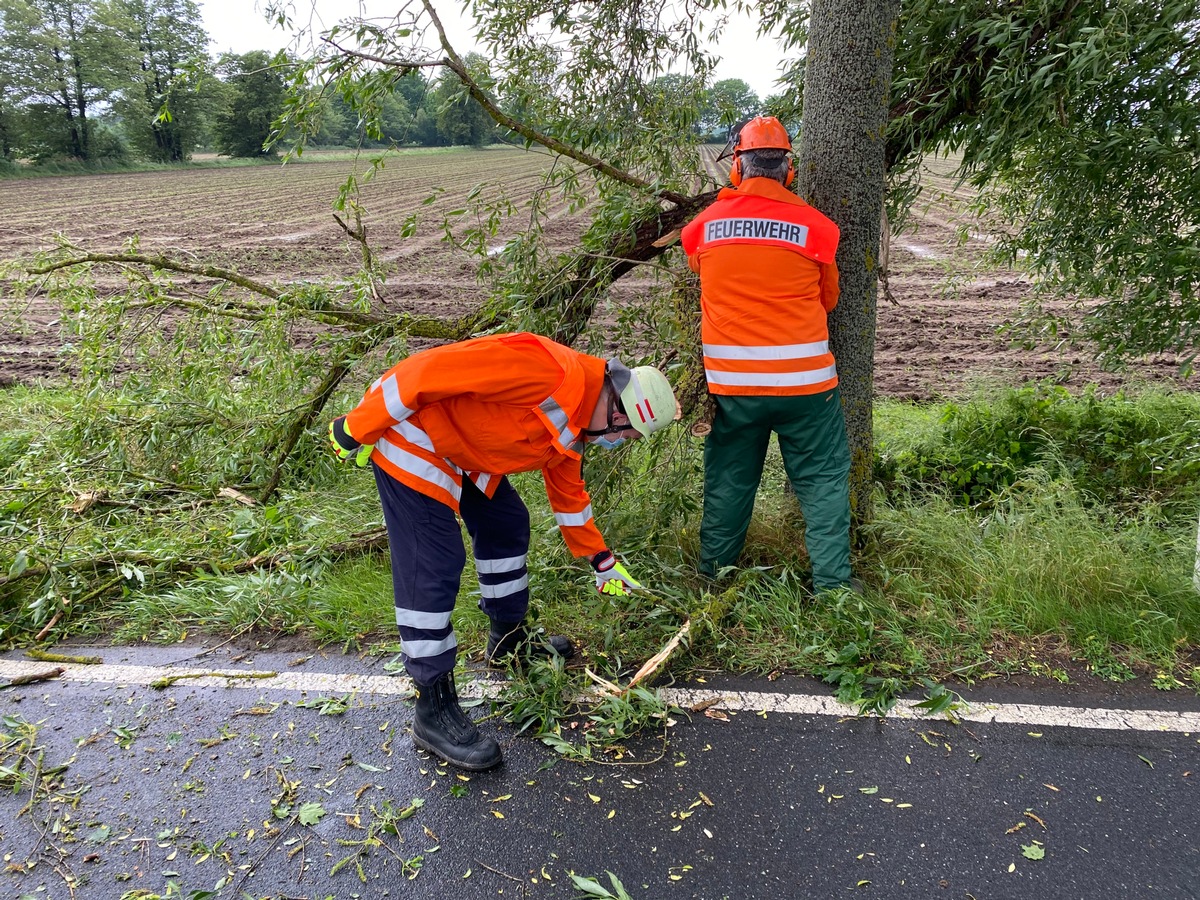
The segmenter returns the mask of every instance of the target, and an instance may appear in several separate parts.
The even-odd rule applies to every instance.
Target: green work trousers
[[[715,396],[717,411],[704,449],[705,469],[704,503],[700,537],[700,572],[712,576],[722,567],[734,564],[743,548],[772,430],[777,433],[785,469],[799,502],[805,521],[805,545],[812,564],[814,589],[822,590],[850,583],[850,515],[848,478],[850,462],[843,412],[838,388],[820,394],[800,396]]]

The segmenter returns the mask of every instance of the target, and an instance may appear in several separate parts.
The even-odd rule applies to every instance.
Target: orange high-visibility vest
[[[575,556],[590,556],[607,548],[593,517],[581,469],[583,443],[581,438],[602,391],[606,361],[581,353],[537,335],[524,333],[488,336],[418,352],[394,366],[371,385],[360,404],[346,417],[346,428],[355,441],[376,445],[370,459],[400,482],[458,511],[463,476],[470,477],[488,497],[493,497],[502,475],[541,469],[550,504],[568,547]]]
[[[737,190],[723,188],[715,202],[684,227],[681,238],[691,268],[700,275],[704,364],[710,392],[727,395],[811,395],[832,389],[838,384],[835,363],[829,348],[827,316],[838,301],[838,275],[835,258],[839,236],[837,225],[771,178],[758,177],[745,180]]]

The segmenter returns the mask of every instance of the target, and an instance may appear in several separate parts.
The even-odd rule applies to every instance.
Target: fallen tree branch
[[[404,334],[435,339],[454,340],[471,333],[470,329],[479,326],[481,317],[485,319],[484,327],[499,320],[495,315],[484,317],[478,312],[449,321],[429,316],[408,315],[388,316],[369,313],[346,307],[312,307],[300,302],[289,292],[219,267],[182,262],[164,255],[88,253],[25,269],[29,275],[44,275],[58,270],[96,263],[135,265],[222,280],[266,297],[296,314],[323,324],[355,329],[377,331],[380,341]],[[140,309],[175,306],[194,309],[210,314],[256,321],[267,317],[271,308],[258,304],[225,302],[218,304],[167,296],[158,301],[142,301],[132,308]]]
[[[0,686],[0,690],[7,688],[50,680],[59,677],[67,671],[62,667],[56,667],[54,669],[39,673],[33,673],[15,677],[9,682]]]
[[[65,663],[81,665],[95,665],[102,664],[103,660],[98,656],[67,655],[44,651],[29,647],[25,652],[27,657],[36,661]]]
[[[282,292],[273,287],[230,270],[208,265],[195,265],[174,260],[161,254],[152,255],[127,253],[89,253],[26,269],[30,275],[42,275],[66,268],[93,263],[105,263],[139,265],[222,280],[232,283],[273,300],[279,300]]]
[[[364,269],[368,276],[373,299],[378,302],[380,300],[375,273],[374,255],[367,240],[367,226],[362,220],[362,207],[355,201],[352,205],[355,221],[355,225],[352,229],[337,213],[333,213],[333,218],[346,234],[350,238],[359,243]]]
[[[629,692],[640,682],[648,678],[656,672],[670,656],[689,632],[691,623],[689,618],[684,624],[660,651],[645,662],[634,675],[626,687],[621,688],[617,685],[602,678],[589,670],[587,674],[600,685],[599,693],[603,694],[622,695]]]
[[[134,552],[118,552],[105,555],[32,566],[17,576],[0,576],[0,587],[28,577],[44,576],[57,572],[86,571],[109,571],[127,564],[143,565],[163,575],[174,575],[195,570],[223,571],[233,574],[242,574],[257,569],[270,570],[290,561],[307,559],[323,555],[342,556],[368,553],[387,547],[387,534],[384,526],[352,534],[347,540],[322,545],[302,544],[290,545],[275,552],[255,555],[230,564],[209,558],[184,557],[174,559]]]
[[[583,252],[568,255],[560,271],[566,274],[565,279],[551,290],[543,292],[535,301],[535,308],[560,310],[559,323],[550,337],[562,343],[572,344],[585,329],[604,290],[636,266],[651,261],[671,248],[661,239],[683,225],[715,200],[718,192],[713,191],[682,199],[680,205],[668,210],[651,212],[638,222],[631,237],[618,237],[605,255]]]
[[[646,192],[651,195],[676,204],[685,203],[688,197],[675,192],[656,188],[650,183],[553,137],[538,131],[506,114],[491,96],[473,78],[449,41],[439,16],[429,0],[421,0],[438,33],[446,58],[436,62],[454,72],[474,100],[479,103],[496,123],[520,135],[530,142],[538,144],[556,153],[574,160],[616,181]],[[397,69],[408,70],[414,67],[414,62],[395,59],[341,46],[335,41],[324,35],[323,40],[345,55]]]
[[[343,357],[341,361],[331,366],[326,372],[321,382],[299,414],[292,422],[276,444],[266,450],[269,454],[273,449],[276,454],[274,467],[267,483],[259,493],[258,502],[265,505],[278,487],[284,467],[300,438],[316,419],[332,394],[362,355],[374,348],[378,342],[358,340],[352,343],[345,353],[351,358]]]
[[[293,545],[274,553],[257,555],[243,560],[232,566],[229,571],[236,574],[242,574],[256,569],[269,570],[292,560],[300,560],[324,555],[341,556],[364,554],[387,548],[388,544],[386,527],[379,527],[351,535],[347,540],[319,546],[305,545]]]
[[[224,678],[228,680],[239,679],[268,679],[277,677],[278,673],[273,671],[233,672],[227,671],[195,671],[162,677],[150,683],[150,687],[156,690],[163,690],[182,680],[215,677]]]

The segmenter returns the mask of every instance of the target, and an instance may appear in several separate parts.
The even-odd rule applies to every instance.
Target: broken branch
[[[34,673],[16,677],[6,684],[0,686],[1,689],[49,680],[56,678],[64,674],[66,670],[62,667],[56,667],[54,669],[39,673]]]

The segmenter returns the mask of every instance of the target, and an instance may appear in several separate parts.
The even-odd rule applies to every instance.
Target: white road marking
[[[959,721],[1055,727],[1174,732],[1188,733],[1200,730],[1200,712],[1071,707],[1045,705],[977,702],[953,711]],[[858,716],[857,707],[841,703],[834,698],[816,695],[748,692],[735,693],[711,690],[663,689],[660,694],[667,701],[685,709],[719,697],[718,708],[743,711],[768,712],[807,715]],[[887,715],[892,718],[907,719],[944,720],[945,715],[931,716],[915,705],[920,701],[900,700]]]
[[[350,693],[399,696],[410,694],[413,685],[408,677],[341,673],[281,672],[177,666],[137,666],[58,664],[0,658],[0,683],[60,666],[65,671],[57,680],[79,683],[126,685],[149,685],[166,677],[191,676],[175,683],[179,686],[223,687],[251,691],[289,691],[309,693]],[[977,702],[953,712],[959,721],[1050,727],[1192,733],[1200,731],[1200,712],[1145,710]],[[814,695],[684,688],[663,688],[660,694],[666,701],[685,710],[700,706],[728,711],[838,717],[858,717],[858,708],[827,696]],[[898,719],[944,720],[944,716],[929,716],[912,701],[900,700],[888,715]],[[461,686],[459,694],[469,697],[494,696],[500,689],[500,683],[476,680]]]

